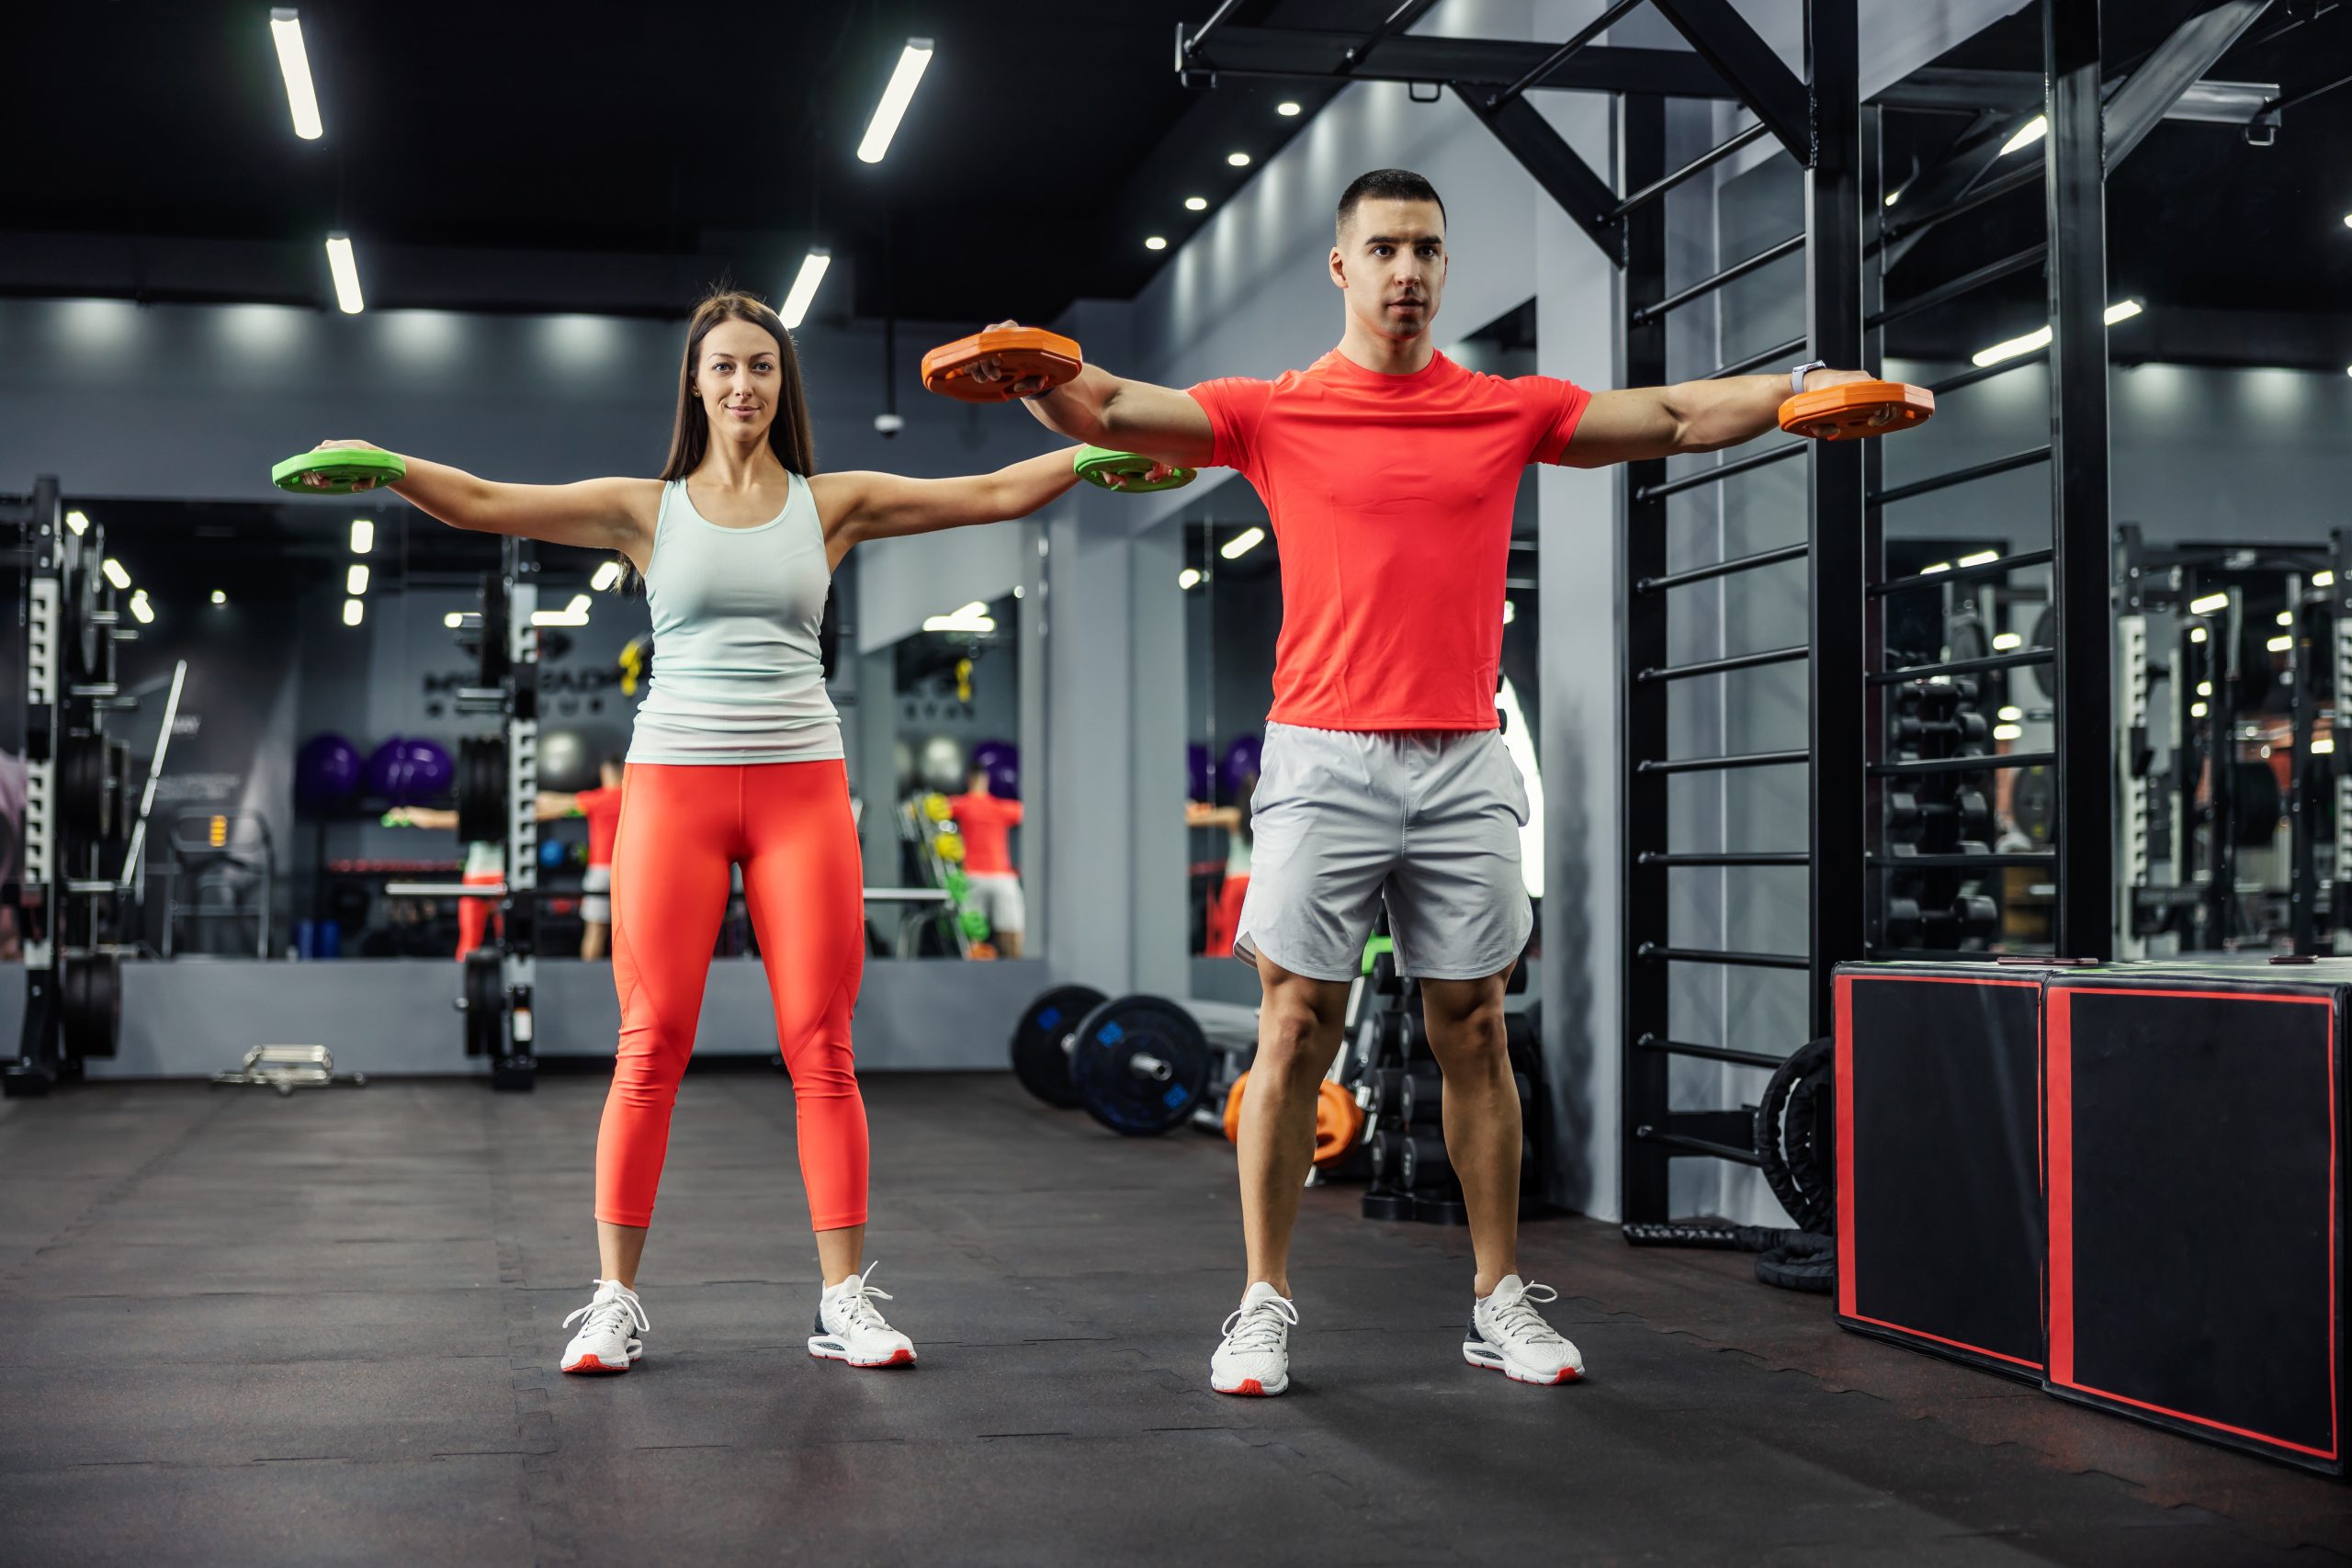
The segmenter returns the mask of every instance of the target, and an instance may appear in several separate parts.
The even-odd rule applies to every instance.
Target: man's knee
[[[1448,1073],[1464,1072],[1483,1074],[1510,1073],[1509,1039],[1503,1007],[1498,1001],[1442,1020],[1428,1020],[1432,1045],[1442,1068]]]

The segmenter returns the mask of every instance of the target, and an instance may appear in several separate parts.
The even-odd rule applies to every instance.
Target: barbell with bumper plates
[[[507,836],[506,749],[502,737],[466,737],[460,740],[457,774],[458,834],[464,841],[503,842]]]
[[[64,955],[60,958],[59,994],[63,1047],[69,1057],[110,1059],[118,1055],[121,1018],[119,959],[112,953],[97,953],[82,955]]]
[[[506,999],[502,955],[495,949],[479,948],[468,954],[464,967],[462,994],[457,1005],[464,1016],[464,1046],[467,1056],[495,1056],[503,1055]]]
[[[107,837],[112,815],[108,796],[108,757],[106,739],[92,731],[67,730],[60,740],[57,797],[58,825],[64,838],[74,844],[92,844]]]
[[[1089,987],[1072,985],[1051,988],[1035,999],[1017,1022],[1010,1044],[1012,1069],[1023,1086],[1046,1103],[1062,1109],[1076,1108],[1080,1102],[1071,1077],[1069,1063],[1076,1029],[1082,1021],[1109,998],[1102,993]]]
[[[1125,1135],[1157,1135],[1189,1121],[1209,1089],[1215,1053],[1193,1016],[1182,1005],[1165,998],[1138,994],[1104,1001],[1087,1015],[1076,1030],[1069,1061],[1072,1085],[1081,1105],[1101,1123]]]

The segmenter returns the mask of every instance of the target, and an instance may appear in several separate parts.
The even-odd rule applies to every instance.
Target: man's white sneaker
[[[1577,1382],[1584,1374],[1584,1364],[1578,1348],[1551,1326],[1536,1310],[1535,1303],[1556,1301],[1556,1292],[1548,1286],[1525,1284],[1516,1274],[1504,1277],[1491,1294],[1474,1303],[1470,1331],[1463,1345],[1464,1359],[1468,1364],[1499,1371],[1513,1380],[1531,1383],[1555,1384]]]
[[[650,1327],[637,1294],[616,1280],[602,1280],[590,1303],[568,1315],[563,1325],[582,1325],[563,1353],[560,1370],[567,1374],[625,1373],[642,1354],[642,1342],[635,1335]]]
[[[1240,1304],[1223,1325],[1223,1341],[1212,1358],[1212,1388],[1221,1393],[1255,1396],[1279,1395],[1287,1389],[1287,1335],[1299,1319],[1295,1304],[1264,1280],[1251,1283]]]
[[[893,1298],[869,1285],[876,1265],[868,1265],[863,1274],[855,1274],[823,1292],[816,1322],[816,1332],[808,1341],[808,1353],[814,1358],[843,1361],[854,1368],[869,1369],[914,1364],[918,1357],[910,1338],[888,1325],[874,1302]]]

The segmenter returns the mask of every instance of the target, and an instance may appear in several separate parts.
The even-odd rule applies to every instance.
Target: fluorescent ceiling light
[[[1266,536],[1263,528],[1252,525],[1220,547],[1220,556],[1228,560],[1237,559],[1261,543]]]
[[[2225,609],[2231,601],[2227,591],[2205,595],[2191,601],[2189,606],[2190,613],[2194,615],[2205,615]]]
[[[337,303],[343,313],[356,315],[364,310],[364,304],[352,243],[346,234],[336,232],[329,235],[325,243]]]
[[[2022,729],[2018,724],[2001,724],[1996,726],[1992,732],[1993,739],[1998,741],[2017,740],[2022,737]]]
[[[85,514],[80,511],[68,511],[65,516],[66,525],[72,533],[77,536],[85,534],[89,526],[89,521]]]
[[[1998,551],[1989,549],[1960,558],[1956,564],[1963,568],[1984,564],[2000,559]]]
[[[2294,613],[2290,610],[2282,610],[2277,614],[2277,624],[2282,626],[2292,626],[2294,623]]]
[[[972,601],[945,615],[928,617],[922,625],[925,631],[985,634],[995,630],[995,623],[987,612],[987,606],[983,602]]]
[[[362,624],[365,612],[364,601],[357,598],[346,598],[343,609],[343,623],[347,626],[356,626]]]
[[[578,593],[571,597],[567,605],[566,614],[584,617],[589,614],[593,603],[589,594]]]
[[[2209,681],[2197,682],[2196,694],[2200,697],[2210,697],[2212,694],[2212,683]]]
[[[2346,227],[2352,227],[2352,213],[2346,213],[2344,218],[2343,221]]]
[[[354,597],[364,595],[368,589],[369,581],[369,568],[366,563],[355,562],[348,567],[346,576],[346,593]]]
[[[2014,705],[2004,705],[1997,710],[1996,717],[2002,722],[2015,722],[2022,719],[2023,714],[2022,709]]]
[[[1181,590],[1189,591],[1202,581],[1202,574],[1199,570],[1188,567],[1180,572],[1178,580]]]
[[[2038,115],[2018,129],[2001,148],[2000,155],[2005,156],[2031,144],[2045,136],[2048,130],[2047,116]]]
[[[1516,617],[1515,604],[1512,601],[1506,599],[1503,605],[1502,620],[1504,625],[1508,626],[1513,623]]]
[[[468,619],[467,613],[453,611],[446,614],[443,619],[445,627],[454,630],[463,628]]]
[[[1991,647],[1997,651],[2007,651],[2015,649],[2022,646],[2023,639],[2021,635],[2014,632],[2006,632],[1996,635],[1991,640]]]
[[[2209,711],[2208,705],[2202,702],[2192,704],[2190,710],[2190,714],[2192,717],[2201,718],[2207,716]]]
[[[2051,328],[2046,325],[2032,333],[1999,343],[1979,351],[1972,356],[1972,363],[1981,368],[2048,347],[2053,338]]]
[[[227,597],[224,591],[216,589],[210,592],[209,602],[216,606],[225,605],[227,602]]]
[[[2271,637],[2266,644],[2267,650],[2274,653],[2290,651],[2293,648],[2294,638],[2290,635]]]
[[[1154,235],[1145,238],[1144,244],[1147,249],[1155,252],[1162,251],[1167,247],[1168,242],[1164,236]]]
[[[787,330],[797,330],[804,320],[831,262],[830,250],[813,246],[807,254],[788,291],[779,314]]]
[[[1237,151],[1228,154],[1227,161],[1229,165],[1237,168],[1249,166],[1251,161],[1250,153]]]
[[[2335,750],[2332,738],[2315,738],[2311,743],[2309,750],[2313,754],[2330,754]]]
[[[374,540],[375,529],[372,520],[366,518],[356,518],[350,524],[349,545],[352,553],[364,555],[371,552]]]
[[[591,590],[598,592],[609,591],[619,581],[622,571],[620,563],[616,560],[607,560],[597,569],[591,580]]]
[[[102,562],[102,570],[107,581],[119,591],[129,591],[131,586],[131,578],[117,558],[107,558]]]
[[[856,150],[857,158],[868,164],[881,163],[934,51],[930,39],[909,39]]]
[[[2331,570],[2324,570],[2313,574],[2310,581],[2312,587],[2331,587],[2335,581],[2335,573]]]
[[[270,14],[270,28],[288,95],[295,133],[302,140],[320,140],[323,130],[297,8],[274,7]]]
[[[2189,635],[2189,640],[2193,643],[2202,643],[2208,640],[2207,632],[2203,626],[2192,628]]]
[[[1903,192],[1899,189],[1886,195],[1883,200],[1883,206],[1889,208],[1897,204]]]
[[[2103,314],[2105,323],[2111,326],[2142,314],[2143,310],[2143,303],[2135,299],[2128,299],[2109,306]]]
[[[130,608],[135,619],[141,625],[152,624],[154,619],[154,612],[147,597],[145,591],[141,590],[132,595],[130,602]]]
[[[581,627],[589,625],[589,616],[584,612],[577,614],[557,611],[537,611],[532,615],[531,623],[534,627]]]
[[[1951,563],[1947,561],[1931,564],[1922,569],[1920,575],[1927,575],[1943,572],[1951,570]]]
[[[1302,113],[1302,105],[1295,101],[1284,100],[1276,106],[1277,114],[1284,118],[1294,118]],[[2352,222],[2352,218],[2347,218],[2347,222]]]
[[[1183,204],[1186,209],[1196,212],[1205,210],[1209,204],[1205,197],[1199,196],[1187,197]]]

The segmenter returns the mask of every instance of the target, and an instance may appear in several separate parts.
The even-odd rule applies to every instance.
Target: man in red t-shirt
[[[600,759],[600,787],[581,792],[573,798],[575,809],[588,820],[588,862],[582,875],[582,916],[583,928],[580,956],[584,960],[602,959],[609,952],[611,912],[611,869],[623,798],[624,761],[616,755]]]
[[[1022,957],[1026,906],[1009,851],[1009,830],[1022,822],[1023,808],[1019,801],[992,795],[988,770],[976,767],[969,771],[967,794],[949,798],[952,814],[966,844],[964,866],[969,888],[968,906],[982,910],[990,923],[992,942],[1001,957]]]
[[[1793,391],[1866,378],[1814,365],[1792,372],[1593,393],[1565,380],[1474,374],[1436,352],[1430,335],[1449,266],[1442,201],[1421,175],[1389,168],[1360,176],[1340,198],[1328,276],[1345,299],[1345,332],[1336,350],[1272,380],[1216,379],[1182,391],[1120,378],[1091,365],[1061,388],[1015,384],[1037,419],[1064,435],[1178,465],[1236,468],[1263,497],[1280,544],[1284,612],[1253,818],[1253,871],[1234,949],[1261,978],[1258,1049],[1238,1134],[1249,1274],[1246,1292],[1211,1363],[1219,1393],[1275,1394],[1287,1386],[1289,1243],[1313,1149],[1317,1086],[1340,1047],[1346,998],[1378,904],[1385,904],[1401,970],[1418,981],[1431,1050],[1444,1074],[1444,1135],[1471,1222],[1476,1272],[1464,1359],[1527,1382],[1566,1383],[1583,1375],[1581,1355],[1536,1312],[1554,1293],[1518,1276],[1516,1224],[1521,1124],[1504,1027],[1505,986],[1533,926],[1519,860],[1528,797],[1498,734],[1495,706],[1513,498],[1526,463],[1589,468],[1726,448],[1775,428],[1779,404]]]

